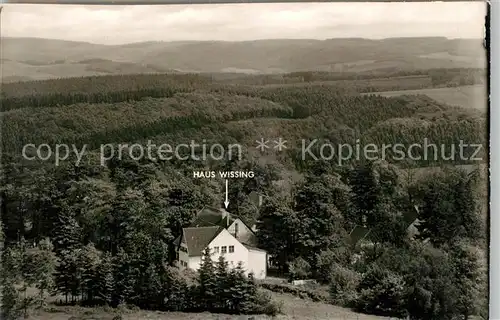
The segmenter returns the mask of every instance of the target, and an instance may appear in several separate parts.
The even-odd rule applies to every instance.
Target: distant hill
[[[28,38],[2,38],[1,44],[2,52],[3,82],[65,77],[118,74],[169,72],[232,72],[257,74],[262,73],[283,73],[299,71],[327,71],[360,72],[375,70],[400,70],[467,67],[485,67],[485,53],[481,39],[450,39],[438,37],[430,38],[394,38],[378,40],[356,38],[317,40],[308,39],[298,40],[281,39],[234,42],[212,41],[144,42],[121,45],[106,45],[50,39]]]

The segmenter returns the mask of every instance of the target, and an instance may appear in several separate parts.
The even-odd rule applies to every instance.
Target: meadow
[[[30,316],[28,320],[115,320],[119,319],[126,320],[181,320],[185,319],[194,320],[300,320],[382,320],[390,318],[356,313],[346,308],[338,307],[330,304],[305,300],[289,294],[273,293],[273,298],[277,301],[282,302],[283,313],[274,317],[265,315],[235,315],[204,313],[162,312],[128,309],[120,311],[109,308],[56,307],[52,307],[47,311],[39,312]],[[114,318],[119,314],[122,318]]]
[[[439,88],[431,88],[412,90],[387,91],[377,92],[378,95],[389,97],[396,97],[404,95],[425,95],[439,102],[452,106],[457,106],[465,108],[474,108],[483,111],[487,111],[487,89],[485,85],[470,85],[468,86],[449,87]]]

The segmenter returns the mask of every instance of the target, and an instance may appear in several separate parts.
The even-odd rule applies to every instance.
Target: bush
[[[330,295],[333,303],[339,305],[346,306],[350,306],[352,302],[356,300],[357,296],[357,292],[356,290],[361,280],[360,275],[354,271],[336,264],[333,264],[331,270],[330,277]]]
[[[272,316],[275,316],[282,313],[283,302],[281,301],[278,302],[273,300],[270,293],[264,291],[258,290],[256,295],[252,301],[244,304],[242,311],[246,314],[264,314]]]
[[[402,318],[406,317],[408,313],[406,308],[405,289],[405,284],[402,276],[377,266],[369,268],[368,272],[364,275],[358,288],[359,292],[359,296],[354,305],[357,310],[365,313]]]
[[[297,257],[291,264],[290,262],[289,270],[290,280],[302,279],[306,279],[310,274],[310,270],[311,268],[308,262],[301,257]]]
[[[315,277],[319,282],[327,284],[331,282],[330,277],[332,273],[332,269],[338,264],[345,265],[349,264],[352,255],[348,248],[341,247],[334,250],[324,250],[317,254],[316,259],[316,270]]]
[[[287,293],[299,297],[303,299],[307,298],[316,302],[324,302],[329,300],[327,295],[322,292],[311,289],[309,289],[302,287],[295,286],[287,284],[265,283],[261,283],[260,286],[268,290],[279,293]]]

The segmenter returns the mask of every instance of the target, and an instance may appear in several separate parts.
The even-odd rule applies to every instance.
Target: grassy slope
[[[369,87],[376,87],[377,90],[384,91],[384,88],[399,86],[407,88],[415,88],[430,87],[432,84],[431,77],[424,75],[422,76],[406,76],[387,78],[379,78],[364,80],[343,80],[321,81],[281,84],[272,84],[261,86],[267,88],[291,87],[304,86],[330,86],[353,87],[362,92],[363,89]]]
[[[426,95],[439,102],[445,103],[454,106],[458,106],[468,108],[473,108],[484,111],[487,107],[486,85],[473,85],[469,86],[466,86],[450,88],[421,89],[417,90],[405,90],[397,91],[377,92],[378,95],[389,97],[394,97],[404,95],[414,95],[421,94]]]
[[[389,319],[387,318],[356,313],[351,310],[323,303],[309,301],[298,298],[288,294],[284,294],[272,293],[275,300],[283,302],[283,313],[274,318],[268,316],[258,315],[253,316],[245,315],[231,315],[204,313],[161,312],[149,311],[129,311],[123,314],[123,320],[183,320],[187,319],[194,320],[246,320],[250,319],[257,320],[266,320],[270,319],[283,320],[369,320]],[[112,320],[114,315],[113,311],[100,308],[95,309],[76,307],[55,307],[49,312],[41,312],[30,317],[29,320],[70,320]]]

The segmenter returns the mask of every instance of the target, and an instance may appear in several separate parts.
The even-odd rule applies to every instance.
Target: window
[[[216,246],[214,248],[214,253],[218,254],[219,252],[219,248],[220,247]]]
[[[227,246],[222,246],[221,249],[221,253],[223,254],[227,253]]]
[[[229,246],[229,253],[233,253],[234,251],[234,246]]]

